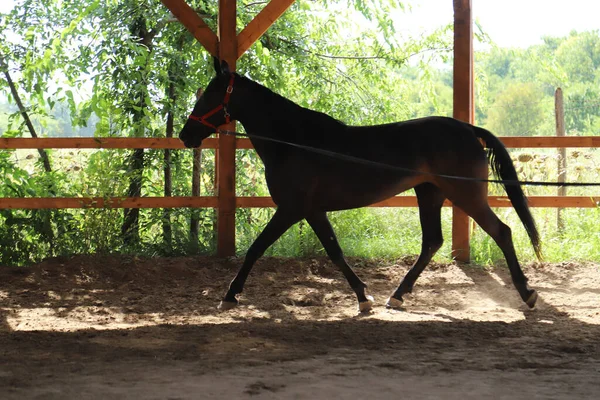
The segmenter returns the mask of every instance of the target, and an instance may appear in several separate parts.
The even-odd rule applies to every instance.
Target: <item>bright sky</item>
[[[553,36],[566,36],[572,30],[583,31],[600,29],[600,1],[592,0],[472,0],[472,10],[474,19],[478,20],[484,31],[488,33],[493,41],[501,47],[527,47],[531,45],[541,43],[541,37],[546,35]],[[453,0],[409,0],[413,7],[411,22],[417,26],[432,28],[452,21],[453,15]]]
[[[600,0],[472,0],[474,18],[480,21],[483,28],[500,47],[525,47],[542,42],[540,39],[543,35],[564,36],[574,29],[579,31],[600,29]],[[413,11],[410,17],[400,18],[406,26],[405,30],[424,28],[431,29],[451,22],[453,13],[452,0],[403,0],[413,5]],[[14,0],[0,0],[0,12],[5,12],[13,8]]]

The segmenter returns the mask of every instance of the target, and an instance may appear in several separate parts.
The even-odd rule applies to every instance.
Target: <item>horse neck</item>
[[[325,114],[304,108],[285,98],[273,92],[269,89],[245,78],[241,78],[239,83],[238,92],[235,102],[235,115],[232,107],[232,117],[238,120],[243,125],[247,132],[269,137],[276,137],[282,139],[298,138],[298,132],[305,132],[309,130],[315,133],[313,125],[317,124],[327,130],[344,125]]]
[[[248,132],[267,134],[273,122],[277,117],[275,109],[281,109],[275,94],[268,89],[256,83],[245,78],[240,77],[235,88],[235,94],[232,96],[230,110],[232,117],[241,123]]]

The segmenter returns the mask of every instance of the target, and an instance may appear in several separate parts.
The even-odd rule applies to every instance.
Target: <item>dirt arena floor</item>
[[[249,280],[239,308],[221,314],[215,308],[242,260],[201,257],[144,259],[120,256],[78,256],[64,259],[52,259],[27,268],[0,267],[0,399],[356,399],[487,399],[597,399],[600,394],[600,274],[599,265],[574,263],[528,265],[524,270],[541,296],[536,309],[527,311],[510,282],[507,269],[435,264],[428,267],[400,311],[385,309],[384,302],[407,270],[412,259],[391,261],[353,260],[358,274],[368,283],[377,303],[372,314],[357,316],[354,296],[339,272],[324,258],[298,259],[267,258],[259,261]]]

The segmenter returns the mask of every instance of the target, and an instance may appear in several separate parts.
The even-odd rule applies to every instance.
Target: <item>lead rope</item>
[[[272,138],[254,134],[249,134],[221,129],[217,129],[217,133],[238,137],[245,137],[268,141],[293,147],[333,158],[392,171],[431,176],[464,181],[471,181],[493,183],[514,186],[518,185],[535,186],[564,187],[577,187],[600,186],[599,182],[566,182],[562,183],[556,182],[532,181],[507,180],[474,178],[434,173],[396,166],[391,165],[331,151],[310,146],[287,142],[282,140]]]

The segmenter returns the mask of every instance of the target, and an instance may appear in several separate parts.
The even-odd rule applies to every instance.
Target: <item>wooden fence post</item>
[[[564,111],[563,94],[561,88],[557,88],[555,92],[555,110],[556,132],[556,137],[562,137],[566,136]],[[567,166],[566,153],[566,148],[562,147],[557,150],[559,156],[557,165],[558,173],[557,181],[563,184],[566,180],[566,170]],[[562,219],[562,208],[557,208],[557,230],[559,234],[562,234],[564,227],[564,223]],[[567,192],[567,188],[564,186],[559,186],[557,192],[557,196],[566,196]]]
[[[453,113],[454,118],[473,124],[473,61],[472,38],[472,23],[471,0],[453,0],[454,12],[454,38]],[[470,262],[469,229],[469,216],[459,209],[453,206],[452,233],[452,258],[462,262]]]
[[[217,230],[217,253],[219,257],[235,256],[235,210],[236,206],[235,179],[235,156],[236,152],[235,137],[228,135],[219,135],[218,161],[217,168],[218,193]],[[235,71],[237,58],[236,5],[236,0],[219,0],[218,34],[219,42],[219,58],[228,62],[231,71]],[[235,130],[235,122],[231,122],[225,129]]]

